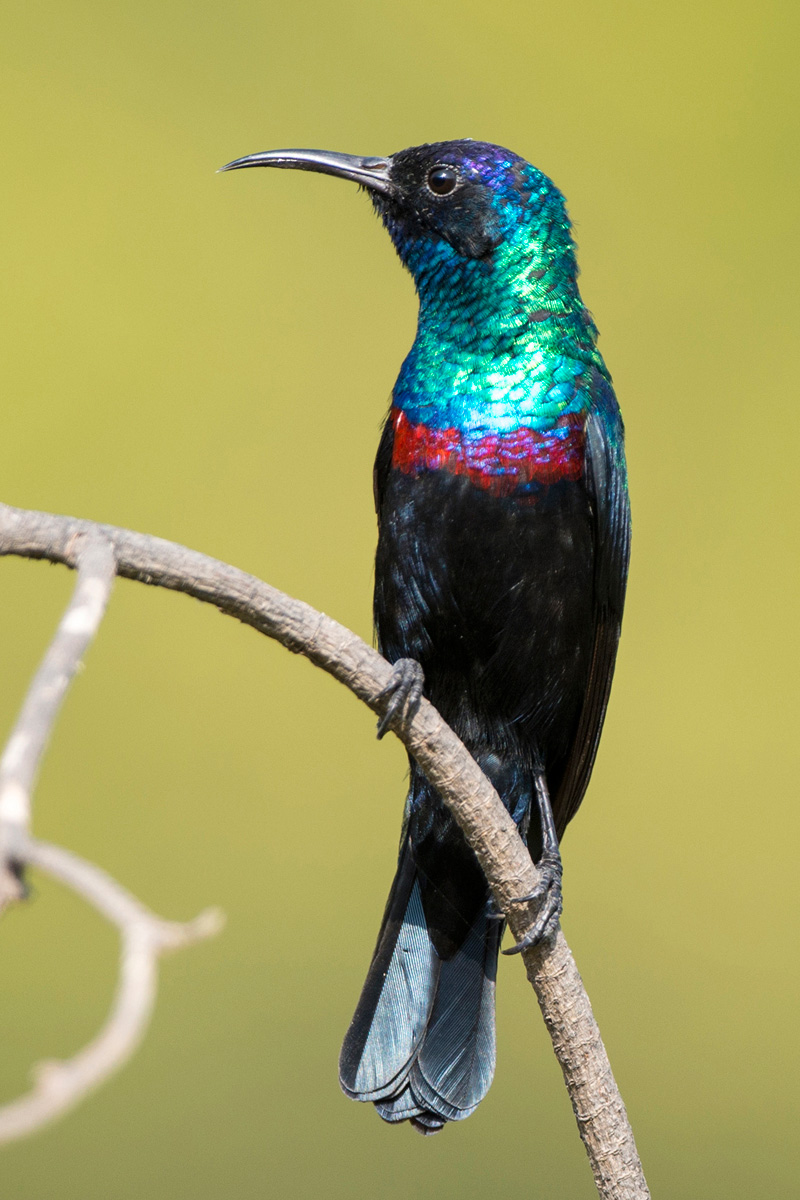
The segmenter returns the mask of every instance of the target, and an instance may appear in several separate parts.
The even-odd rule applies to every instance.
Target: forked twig
[[[188,923],[169,922],[157,917],[100,868],[57,846],[28,838],[23,844],[24,860],[75,891],[121,930],[120,966],[116,993],[110,1014],[98,1034],[72,1058],[64,1061],[44,1061],[34,1069],[34,1085],[30,1092],[0,1108],[0,1144],[26,1136],[61,1116],[118,1070],[130,1058],[144,1036],[154,1007],[157,985],[157,960],[163,953],[213,935],[223,926],[219,911],[210,908]]]
[[[34,840],[30,835],[31,795],[42,757],[69,684],[100,625],[117,570],[111,544],[106,538],[93,532],[77,536],[74,549],[79,582],[32,684],[0,762],[0,908],[22,897],[21,867],[31,864],[78,893],[120,930],[122,944],[117,991],[110,1015],[97,1036],[70,1060],[41,1063],[35,1070],[33,1089],[26,1095],[0,1108],[0,1144],[30,1134],[66,1112],[128,1060],[145,1033],[155,999],[158,956],[164,952],[214,933],[222,921],[217,912],[209,911],[187,924],[167,922],[154,915],[101,869],[60,847]]]

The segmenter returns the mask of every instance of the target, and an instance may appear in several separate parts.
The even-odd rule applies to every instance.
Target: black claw
[[[562,866],[559,854],[545,854],[537,865],[541,875],[540,883],[531,895],[519,898],[513,903],[529,903],[538,902],[538,911],[532,925],[515,946],[503,951],[506,956],[517,954],[528,948],[554,936],[559,929],[559,920],[562,910]]]
[[[394,665],[392,678],[379,695],[379,699],[388,699],[387,707],[377,726],[377,736],[380,740],[385,734],[393,721],[404,710],[407,721],[413,719],[422,697],[424,684],[424,675],[420,665],[415,659],[399,659]]]

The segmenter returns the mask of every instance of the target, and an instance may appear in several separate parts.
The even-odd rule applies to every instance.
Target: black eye
[[[428,174],[426,182],[429,189],[436,195],[447,195],[454,190],[458,182],[458,173],[453,167],[445,166],[435,166]]]

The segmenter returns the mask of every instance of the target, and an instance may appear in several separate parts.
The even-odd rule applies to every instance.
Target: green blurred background
[[[343,182],[288,173],[213,174],[218,165],[245,153],[294,144],[378,155],[423,141],[469,136],[507,144],[545,169],[566,193],[576,225],[585,298],[595,315],[626,418],[635,528],[629,604],[611,709],[590,795],[566,842],[566,930],[594,1003],[656,1197],[686,1200],[797,1194],[797,1147],[797,506],[798,6],[765,0],[533,3],[306,3],[5,0],[0,18],[0,102],[4,116],[1,496],[8,502],[115,522],[175,539],[230,561],[309,601],[369,638],[374,523],[370,474],[381,418],[416,321],[413,292],[365,198]],[[360,990],[393,868],[403,799],[405,759],[397,741],[375,742],[373,717],[331,679],[229,619],[186,599],[119,582],[106,623],[66,706],[37,792],[36,831],[104,865],[163,915],[184,918],[215,902],[230,918],[222,937],[165,961],[159,1006],[144,1046],[128,1069],[55,1128],[3,1152],[0,1188],[12,1200],[208,1200],[220,1197],[462,1198],[494,1195],[589,1199],[594,1190],[556,1064],[518,960],[501,962],[497,1081],[475,1117],[431,1140],[388,1126],[338,1092],[337,1050]],[[56,886],[37,879],[34,903],[9,915],[0,929],[0,1100],[23,1090],[33,1061],[72,1052],[95,1030],[112,997],[116,948],[112,931]],[[73,583],[68,572],[38,563],[0,560],[0,720],[7,729]]]

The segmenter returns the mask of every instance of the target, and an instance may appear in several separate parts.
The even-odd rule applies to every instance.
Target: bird
[[[610,375],[597,346],[598,329],[580,297],[575,244],[563,194],[541,170],[504,147],[466,138],[411,147],[386,157],[364,157],[317,150],[273,150],[236,159],[221,170],[266,167],[319,172],[355,182],[365,190],[416,286],[420,306],[416,335],[395,384],[373,471],[378,530],[373,615],[379,650],[394,667],[379,737],[398,713],[413,714],[423,693],[462,740],[502,798],[540,870],[540,885],[530,902],[533,923],[507,954],[555,937],[562,909],[560,842],[587,789],[603,725],[618,646],[629,562],[630,518],[623,426]],[[340,1085],[348,1097],[373,1103],[384,1122],[409,1124],[427,1136],[471,1115],[489,1090],[496,1064],[495,982],[504,924],[473,851],[436,791],[412,758],[396,874],[365,984],[340,1055]]]

